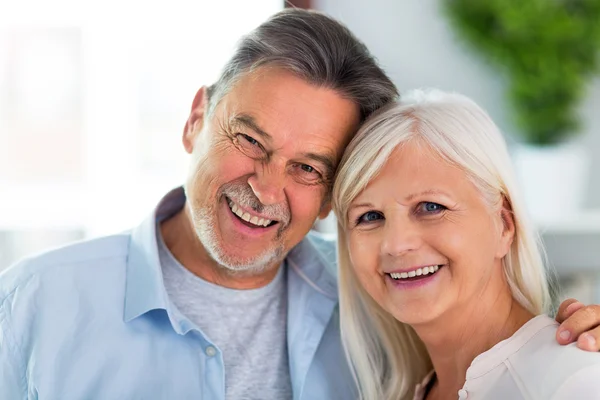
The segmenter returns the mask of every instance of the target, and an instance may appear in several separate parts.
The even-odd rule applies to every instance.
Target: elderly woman
[[[415,91],[404,96],[401,102],[387,107],[369,120],[351,143],[341,163],[333,194],[334,207],[339,225],[341,319],[343,339],[363,399],[465,399],[600,399],[600,354],[580,351],[574,345],[560,346],[555,342],[556,322],[546,315],[550,308],[549,281],[533,229],[525,215],[504,141],[498,129],[482,109],[463,96],[432,91]]]

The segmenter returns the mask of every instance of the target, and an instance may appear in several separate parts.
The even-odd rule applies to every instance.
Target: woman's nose
[[[382,248],[381,246],[382,255],[393,256],[399,256],[418,249],[421,245],[422,241],[421,234],[418,228],[411,222],[409,217],[401,217],[395,216],[392,218],[386,218],[383,235]]]

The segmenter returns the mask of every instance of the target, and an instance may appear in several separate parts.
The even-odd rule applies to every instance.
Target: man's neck
[[[274,279],[278,271],[277,265],[267,269],[260,273],[252,273],[234,272],[227,269],[215,262],[198,239],[190,219],[186,213],[186,206],[183,209],[169,219],[162,221],[159,228],[166,246],[176,259],[187,269],[204,280],[223,287],[242,290],[254,289],[264,287]]]
[[[506,283],[503,280],[503,285],[495,288],[487,288],[481,291],[481,295],[469,302],[466,306],[446,313],[437,320],[424,326],[414,326],[415,330],[426,346],[436,372],[436,381],[427,399],[456,399],[457,393],[463,386],[466,378],[466,372],[475,357],[488,350],[501,341],[510,337],[522,326],[534,316],[513,299]]]

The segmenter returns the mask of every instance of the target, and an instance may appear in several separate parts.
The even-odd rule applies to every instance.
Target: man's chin
[[[241,275],[257,275],[277,267],[283,260],[283,251],[275,249],[261,254],[249,254],[245,255],[235,254],[229,254],[221,249],[221,251],[214,252],[213,257],[220,266],[230,274]]]
[[[223,239],[227,237],[231,239],[231,232],[225,233],[220,229],[215,229],[219,224],[210,218],[208,212],[199,212],[194,215],[194,220],[196,224],[196,233],[198,238],[209,255],[224,271],[237,274],[245,273],[255,275],[268,270],[280,264],[285,256],[285,251],[282,244],[268,243],[262,249],[259,243],[243,243],[235,242],[234,244]]]

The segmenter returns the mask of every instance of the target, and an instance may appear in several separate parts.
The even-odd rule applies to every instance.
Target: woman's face
[[[502,259],[509,250],[514,233],[512,219],[505,224],[502,217],[509,214],[499,206],[494,209],[487,204],[477,188],[462,170],[444,161],[425,144],[411,141],[394,151],[380,173],[351,204],[348,213],[348,243],[353,267],[361,284],[376,302],[400,321],[413,325],[430,323],[449,310],[460,310],[463,305],[478,301],[485,292],[503,284]]]

